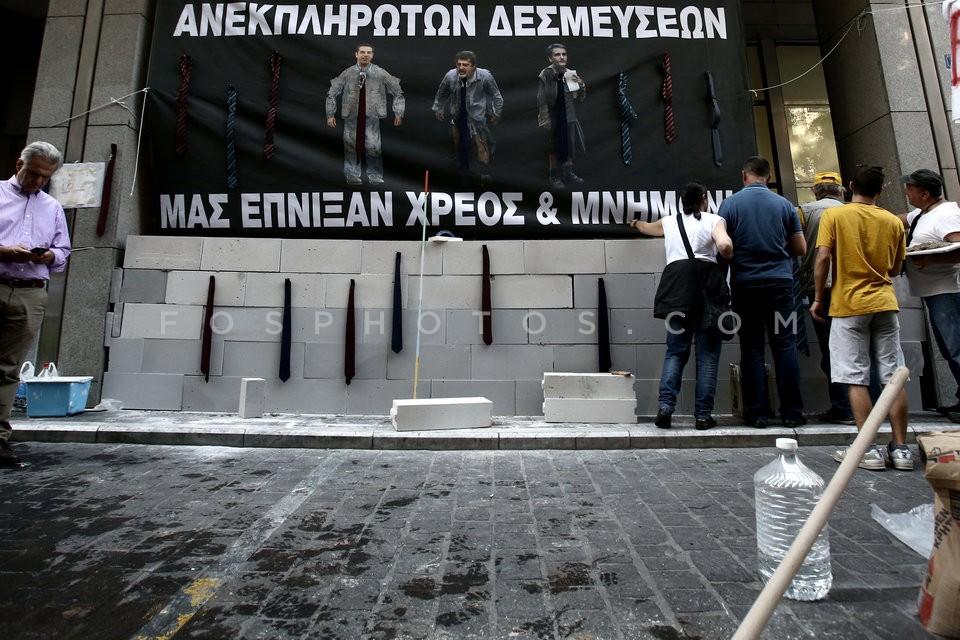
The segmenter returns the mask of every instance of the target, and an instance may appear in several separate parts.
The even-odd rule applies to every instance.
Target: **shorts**
[[[897,369],[904,365],[904,358],[900,344],[898,311],[885,311],[876,313],[846,317],[832,317],[829,341],[831,365],[831,382],[866,386],[870,385],[871,353],[875,361],[881,384],[887,384]]]

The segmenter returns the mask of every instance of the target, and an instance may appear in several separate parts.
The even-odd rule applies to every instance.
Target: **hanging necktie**
[[[100,210],[96,228],[96,233],[98,237],[102,236],[105,232],[106,222],[108,214],[112,191],[112,187],[117,149],[117,144],[111,144],[111,148],[110,157],[107,164],[105,172]]]
[[[492,333],[492,311],[491,288],[490,260],[487,245],[482,245],[482,290],[481,294],[482,318],[482,334],[484,345],[491,345],[493,340]]]
[[[637,114],[627,98],[626,92],[627,78],[625,72],[620,72],[618,78],[618,88],[617,95],[620,119],[621,148],[622,154],[622,160],[625,166],[630,166],[633,158],[630,134],[630,120],[638,118]]]
[[[238,182],[238,173],[235,143],[235,133],[237,113],[237,93],[235,88],[231,83],[227,89],[227,107],[226,130],[226,162],[227,184],[230,189],[236,188]]]
[[[348,386],[355,374],[355,284],[355,280],[351,278],[350,283],[346,316],[345,345],[344,367],[345,381]]]
[[[714,162],[717,167],[723,166],[723,155],[719,130],[719,126],[721,115],[719,101],[716,94],[713,77],[711,71],[706,71],[706,79],[708,92],[708,96],[712,113],[712,123],[711,125]]]
[[[469,171],[469,165],[470,148],[469,115],[467,109],[467,82],[464,78],[461,82],[459,93],[459,110],[457,118],[457,133],[459,138],[457,147],[458,151],[459,167],[461,171]]]
[[[278,376],[281,381],[287,381],[290,377],[290,360],[292,329],[291,304],[291,280],[287,277],[284,282],[284,298],[279,369]]]
[[[265,130],[265,135],[264,156],[269,159],[274,155],[275,148],[274,139],[275,127],[278,105],[280,72],[282,57],[279,52],[275,51],[271,54],[270,62],[271,78],[271,84],[268,96],[268,107]]]
[[[359,93],[357,119],[356,142],[356,157],[358,164],[362,163],[365,156],[365,148],[366,110],[366,71],[361,71],[359,75]]]
[[[610,344],[609,323],[606,292],[603,278],[598,278],[598,371],[603,373],[609,372],[612,367],[612,362],[610,352]]]
[[[202,331],[201,358],[200,370],[204,375],[205,382],[209,382],[212,335],[212,317],[216,283],[215,276],[211,275],[209,280],[206,304],[204,312],[204,322]]]
[[[797,348],[799,352],[806,356],[810,355],[805,319],[806,315],[807,306],[804,301],[805,297],[803,290],[801,277],[802,267],[802,262],[801,258],[794,258],[792,263],[793,269],[793,292],[795,301],[796,321],[797,330],[796,337]]]
[[[673,92],[671,63],[669,51],[663,54],[663,69],[664,77],[662,87],[662,96],[664,103],[664,138],[667,143],[671,143],[675,137],[675,123],[673,107]]]
[[[402,307],[401,284],[401,252],[397,252],[395,259],[395,271],[393,297],[392,336],[391,348],[394,353],[400,353],[403,347],[402,328]]]
[[[179,68],[181,76],[181,82],[176,100],[177,106],[177,116],[175,130],[175,153],[182,156],[186,150],[186,129],[187,107],[187,96],[191,79],[192,63],[192,57],[183,53],[179,59]]]
[[[562,71],[556,74],[557,85],[556,88],[554,133],[555,137],[556,153],[557,161],[559,165],[563,165],[567,162],[569,154],[569,136],[567,120],[565,82],[563,78],[565,71]]]

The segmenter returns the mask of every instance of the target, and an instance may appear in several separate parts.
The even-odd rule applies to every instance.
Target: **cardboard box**
[[[27,382],[27,417],[58,417],[72,415],[84,412],[93,376],[61,376],[49,378],[38,378]]]
[[[921,623],[928,632],[952,638],[960,638],[960,432],[924,434],[917,436],[925,476],[935,492],[934,509],[934,545],[918,598],[918,611]]]

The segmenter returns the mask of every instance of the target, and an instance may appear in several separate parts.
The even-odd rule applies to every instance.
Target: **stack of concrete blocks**
[[[490,427],[492,423],[492,401],[483,397],[468,397],[462,398],[410,399],[394,399],[390,414],[392,423],[396,431],[405,431],[482,428]]]
[[[105,338],[108,354],[102,396],[121,399],[127,408],[237,413],[242,378],[264,378],[264,412],[319,414],[389,415],[393,399],[412,397],[421,249],[420,241],[393,241],[127,236],[122,269],[116,269]],[[633,238],[620,240],[512,240],[426,243],[423,259],[423,308],[418,398],[485,397],[492,401],[494,415],[540,416],[543,409],[542,373],[597,371],[597,278],[604,278],[608,304],[613,368],[634,374],[638,415],[655,415],[666,332],[662,321],[652,318],[653,297],[665,260],[662,240]],[[278,377],[284,278],[291,278],[293,330],[290,379],[283,383]],[[210,381],[200,373],[201,332],[209,275],[217,276]],[[356,375],[348,386],[343,378],[346,307],[350,280],[356,280]],[[488,245],[491,260],[493,345],[485,345],[480,334],[482,245]],[[403,350],[397,355],[390,348],[395,253],[402,253]],[[802,384],[809,407],[825,407],[826,387],[815,356],[801,359]],[[918,304],[901,311],[902,339],[917,346],[923,335],[923,318]],[[695,366],[686,367],[677,412],[692,415]],[[716,413],[730,413],[729,373],[721,366]],[[721,363],[739,361],[737,340],[724,343]]]
[[[637,401],[634,385],[635,379],[632,374],[588,373],[548,373],[543,375],[542,386],[544,395],[543,412],[545,421],[559,423],[592,423],[635,424],[637,420],[635,409]]]

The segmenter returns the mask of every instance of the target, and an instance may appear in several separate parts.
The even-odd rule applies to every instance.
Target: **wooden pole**
[[[420,258],[420,267],[417,320],[417,336],[415,352],[415,367],[414,376],[413,399],[417,398],[420,356],[422,309],[425,249],[426,243],[426,230],[428,222],[427,216],[429,211],[429,170],[425,171],[424,188],[424,192],[426,200],[424,207],[424,219],[422,225],[422,235],[420,249],[421,253]]]
[[[730,640],[754,640],[759,637],[819,534],[824,527],[868,448],[873,444],[880,425],[888,414],[895,398],[901,391],[909,376],[909,369],[900,366],[886,386],[853,443],[849,447],[843,461],[824,491],[823,495],[803,526],[775,572]]]

